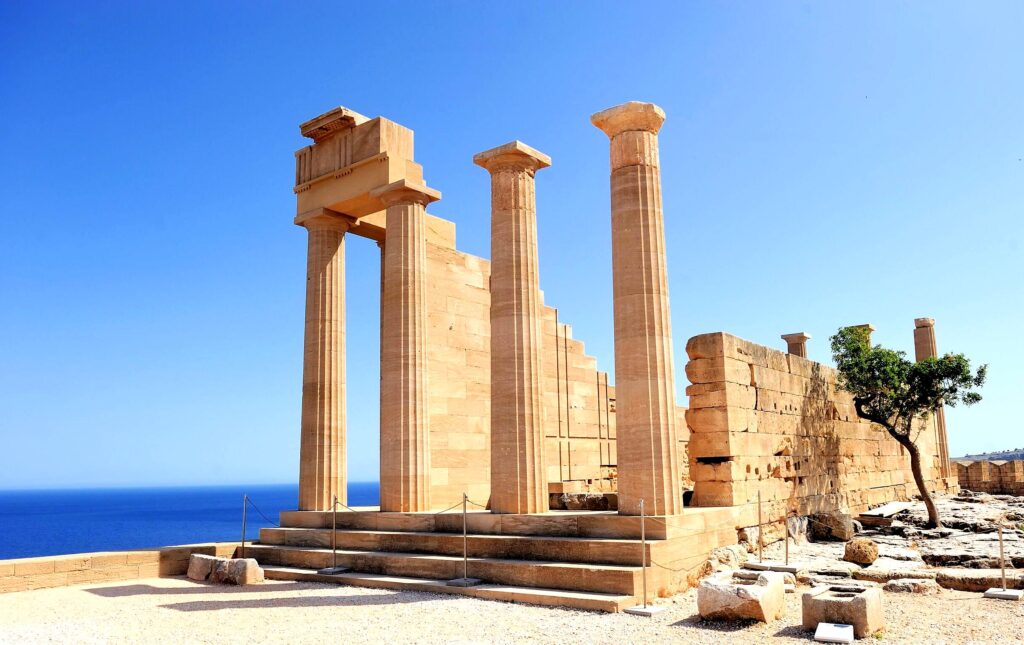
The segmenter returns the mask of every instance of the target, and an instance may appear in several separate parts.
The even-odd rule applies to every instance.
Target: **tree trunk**
[[[908,438],[890,432],[898,442],[906,448],[910,456],[911,468],[915,481],[928,512],[928,523],[926,528],[942,528],[941,522],[937,508],[928,489],[922,472],[921,463],[920,452],[915,443]]]

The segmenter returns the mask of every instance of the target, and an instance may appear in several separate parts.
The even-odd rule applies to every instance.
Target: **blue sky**
[[[827,337],[841,325],[872,322],[878,342],[912,352],[913,318],[935,317],[940,350],[960,351],[992,367],[981,405],[948,413],[951,453],[1020,447],[1024,226],[1024,4],[920,2],[416,3],[5,3],[0,4],[0,436],[3,446],[0,488],[146,484],[291,482],[297,479],[306,232],[294,225],[293,152],[304,145],[297,124],[338,104],[414,128],[417,154],[428,182],[445,194],[431,212],[456,221],[461,250],[488,257],[489,178],[471,155],[517,137],[554,158],[537,180],[542,288],[603,368],[613,368],[607,138],[588,123],[590,113],[627,100],[653,100],[669,114],[661,136],[664,202],[679,396],[683,395],[686,338],[718,329],[781,348],[780,333],[808,331],[811,358],[828,361]],[[377,475],[377,247],[358,238],[348,245],[349,477],[365,481]]]

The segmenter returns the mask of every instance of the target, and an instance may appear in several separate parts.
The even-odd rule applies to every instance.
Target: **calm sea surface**
[[[0,491],[0,559],[165,546],[200,542],[240,540],[241,534],[242,496],[248,494],[253,504],[271,520],[277,523],[279,511],[296,509],[297,503],[297,485],[202,487],[25,491]],[[349,483],[348,505],[377,505],[379,501],[379,483]],[[260,527],[272,526],[251,506],[247,514],[247,539],[256,539]]]

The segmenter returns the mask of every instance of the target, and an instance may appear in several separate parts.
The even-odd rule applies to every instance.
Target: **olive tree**
[[[869,331],[862,327],[848,327],[839,330],[831,339],[831,348],[838,372],[838,386],[852,395],[857,416],[882,426],[909,454],[912,473],[928,512],[928,526],[934,528],[942,526],[938,511],[925,483],[917,440],[923,427],[922,422],[945,405],[952,407],[961,403],[971,405],[980,401],[982,396],[973,389],[983,386],[988,366],[982,365],[974,372],[968,359],[962,354],[949,354],[916,362],[909,361],[904,352],[871,345]]]

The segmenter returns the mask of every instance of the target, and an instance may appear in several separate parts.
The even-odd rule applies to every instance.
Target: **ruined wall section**
[[[461,501],[463,490],[475,501],[488,500],[490,489],[490,261],[456,250],[454,223],[431,216],[428,220],[427,268],[428,358],[431,470],[431,498],[433,507],[446,507]],[[616,470],[615,389],[607,372],[598,370],[596,358],[586,354],[583,341],[572,338],[572,327],[559,319],[557,310],[544,304],[542,360],[544,373],[545,455],[550,492],[614,491]],[[681,471],[688,475],[686,444],[690,434],[681,422],[679,428]],[[678,412],[681,421],[686,409],[679,407]]]
[[[850,396],[836,388],[836,372],[832,368],[719,332],[692,337],[687,344],[690,408],[686,416],[690,431],[690,475],[695,482],[695,506],[744,506],[737,516],[737,527],[756,525],[759,494],[765,523],[789,516],[838,511],[857,513],[887,501],[908,499],[916,490],[905,451],[882,427],[858,419]],[[939,464],[934,433],[929,425],[919,437],[925,476],[933,489],[944,490],[956,481],[938,479]]]
[[[1019,460],[1009,461],[997,460],[985,461],[961,461],[955,462],[955,466],[961,488],[976,492],[1007,495],[1024,496],[1024,461]]]

